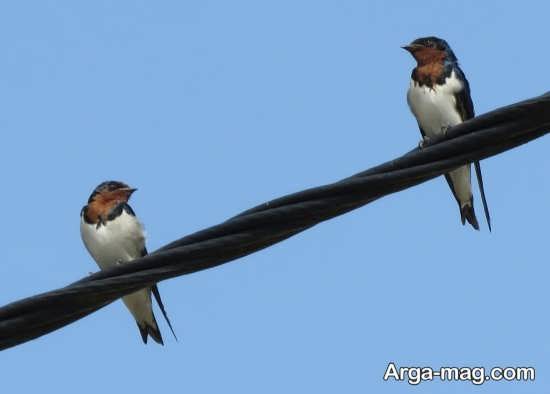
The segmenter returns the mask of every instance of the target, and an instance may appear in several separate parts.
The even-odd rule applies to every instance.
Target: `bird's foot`
[[[431,142],[431,138],[427,136],[423,136],[423,137],[422,141],[421,139],[418,145],[420,149],[422,149],[426,146]]]

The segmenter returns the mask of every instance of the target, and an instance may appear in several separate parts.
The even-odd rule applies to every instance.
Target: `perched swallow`
[[[414,40],[411,44],[402,47],[413,55],[417,63],[412,72],[410,85],[407,95],[408,104],[417,121],[423,138],[421,146],[431,138],[441,134],[445,134],[448,128],[474,117],[474,109],[468,81],[459,66],[457,58],[445,40],[435,37],[425,37]],[[462,224],[467,220],[475,229],[479,231],[479,225],[475,214],[471,184],[471,165],[467,164],[446,174],[445,177],[459,206]],[[483,185],[480,163],[475,161],[475,168],[485,213],[489,229],[491,231],[491,222]]]
[[[106,269],[121,264],[125,264],[146,255],[145,236],[142,226],[128,202],[130,197],[136,190],[121,182],[107,181],[97,186],[89,197],[87,205],[82,208],[80,226],[81,236],[86,248],[101,269]],[[148,336],[158,343],[163,345],[163,340],[154,315],[152,307],[151,293],[152,292],[175,338],[174,332],[160,296],[157,285],[129,294],[121,299],[132,314],[136,321],[144,343],[147,343]]]

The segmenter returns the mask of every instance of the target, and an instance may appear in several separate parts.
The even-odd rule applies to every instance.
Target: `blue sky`
[[[3,3],[0,7],[1,76],[0,110],[3,225],[0,229],[3,248],[1,304],[68,284],[97,269],[79,240],[79,211],[93,188],[104,179],[120,179],[139,189],[130,202],[147,228],[150,250],[277,196],[340,179],[406,152],[419,142],[419,132],[405,100],[413,59],[399,47],[420,36],[437,35],[448,39],[470,81],[476,112],[480,113],[548,91],[547,17],[550,7],[546,2],[442,1],[234,1],[92,2],[44,1]],[[124,392],[261,393],[300,392],[401,393],[410,389],[407,383],[381,381],[390,360],[401,366],[536,366],[536,382],[486,384],[426,382],[413,389],[418,393],[540,393],[550,387],[550,320],[548,316],[548,211],[550,158],[548,138],[543,139],[482,162],[487,195],[493,218],[493,234],[460,225],[458,208],[443,179],[438,179],[384,199],[312,229],[281,244],[223,266],[161,283],[160,289],[180,341],[175,343],[164,323],[160,323],[167,346],[143,345],[133,320],[120,301],[57,332],[1,353],[0,368],[5,392]],[[476,190],[477,216],[482,222],[482,207]]]

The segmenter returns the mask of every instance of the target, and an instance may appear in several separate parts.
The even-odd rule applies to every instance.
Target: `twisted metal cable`
[[[446,136],[432,141],[430,145],[422,149],[415,149],[400,157],[335,183],[309,189],[270,201],[248,210],[222,223],[184,237],[169,244],[129,265],[123,265],[88,276],[68,286],[13,302],[0,308],[0,349],[5,349],[41,336],[73,322],[132,292],[162,280],[211,268],[247,255],[284,240],[319,223],[360,207],[382,197],[429,180],[464,164],[489,157],[518,146],[544,135],[550,130],[550,93],[495,110],[467,121],[450,129]]]

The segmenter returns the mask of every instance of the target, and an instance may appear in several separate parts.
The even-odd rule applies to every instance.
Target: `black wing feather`
[[[176,341],[178,340],[173,328],[169,319],[162,300],[160,293],[156,284],[150,288],[158,305]],[[144,246],[144,248],[141,253],[141,257],[146,256],[148,253],[146,248]]]
[[[157,285],[155,283],[155,285],[151,287],[152,292],[155,298],[164,317],[176,341],[178,340],[170,321],[165,310]]]
[[[458,78],[462,80],[464,84],[463,89],[455,95],[456,107],[461,116],[463,121],[473,118],[475,116],[473,103],[471,97],[469,83],[461,69],[457,66],[455,66],[455,72]],[[486,218],[489,230],[491,231],[491,220],[485,193],[481,169],[479,161],[475,161],[474,164],[476,175]]]
[[[455,95],[457,109],[461,116],[463,121],[473,118],[475,116],[473,103],[471,97],[469,83],[461,69],[457,66],[455,66],[455,71],[457,78],[463,81],[464,86],[462,90]]]

